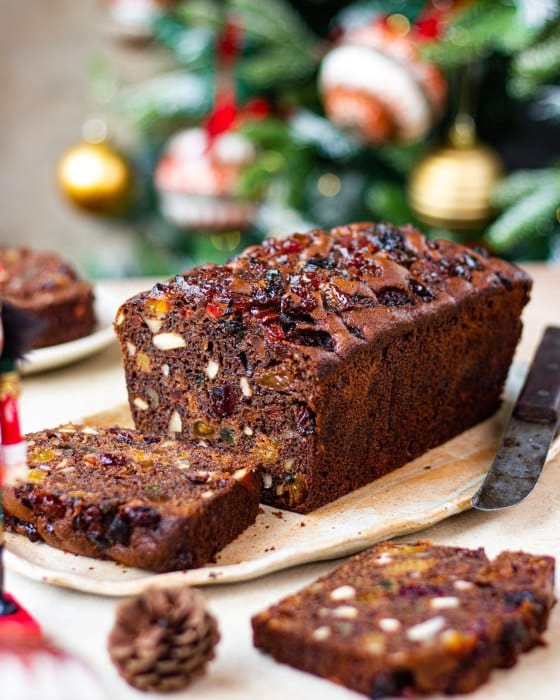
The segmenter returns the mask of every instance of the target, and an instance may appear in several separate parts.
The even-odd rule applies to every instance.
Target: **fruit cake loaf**
[[[413,228],[364,223],[300,234],[250,247],[224,266],[205,265],[171,279],[127,301],[119,310],[114,325],[121,344],[131,409],[137,429],[180,437],[198,436],[229,443],[263,461],[263,502],[304,513],[358,488],[494,414],[521,330],[520,316],[531,285],[528,275],[514,265],[451,242],[428,240]]]
[[[0,297],[29,312],[40,322],[41,327],[32,344],[35,348],[49,346],[65,342],[89,335],[94,330],[95,320],[93,301],[94,297],[91,284],[79,279],[75,270],[57,255],[53,253],[37,252],[25,247],[15,248],[0,248]]]
[[[124,564],[160,572],[197,567],[211,560],[216,553],[254,522],[257,514],[260,491],[260,476],[252,460],[219,449],[202,445],[191,446],[157,436],[143,434],[120,428],[95,428],[71,424],[28,435],[28,466],[10,473],[10,482],[4,495],[7,525],[13,530],[44,539],[48,544],[66,551],[93,557],[107,557]]]
[[[372,697],[438,692],[459,693],[471,691],[486,680],[493,668],[513,665],[518,655],[540,643],[554,600],[554,558],[506,551],[490,562],[483,551],[437,546],[424,542],[413,545],[384,543],[348,560],[330,574],[254,617],[252,621],[255,645],[279,661],[329,679]]]

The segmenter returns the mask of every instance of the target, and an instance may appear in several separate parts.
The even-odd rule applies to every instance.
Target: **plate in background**
[[[61,344],[33,350],[28,353],[24,361],[20,365],[20,370],[24,376],[47,371],[73,363],[98,353],[117,340],[112,327],[112,324],[121,299],[110,293],[100,285],[95,285],[94,290],[95,298],[94,305],[97,322],[95,331],[87,336]]]

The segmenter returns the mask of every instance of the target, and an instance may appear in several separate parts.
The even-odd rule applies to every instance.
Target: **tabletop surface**
[[[252,647],[250,619],[253,614],[331,570],[338,562],[331,561],[301,566],[246,583],[223,585],[203,589],[210,609],[217,618],[221,634],[216,660],[209,665],[207,673],[182,692],[172,695],[146,694],[135,691],[121,680],[110,662],[106,649],[107,636],[113,624],[118,600],[82,594],[33,582],[8,570],[6,586],[40,622],[45,632],[60,646],[86,659],[101,679],[111,700],[153,697],[238,700],[265,697],[269,700],[285,700],[286,695],[327,700],[350,700],[361,696],[329,682],[276,663]],[[439,544],[470,547],[484,547],[491,557],[504,549],[518,549],[560,557],[560,510],[557,505],[560,488],[560,460],[559,456],[548,463],[533,493],[517,507],[492,514],[469,511],[409,536],[405,540],[427,539]],[[25,378],[21,410],[24,431],[36,430],[106,409],[127,399],[118,348],[115,344],[91,358],[50,372]],[[547,645],[524,654],[514,669],[494,672],[490,681],[468,697],[478,700],[513,700],[530,697],[535,700],[558,700],[560,683],[560,611],[558,605],[552,614],[546,638]],[[516,355],[517,360],[529,361],[545,325],[560,325],[560,266],[528,264],[526,268],[535,281],[532,298],[524,314],[524,333]],[[103,284],[117,302],[150,285],[147,280],[122,280]],[[560,599],[560,587],[557,583],[557,595]]]

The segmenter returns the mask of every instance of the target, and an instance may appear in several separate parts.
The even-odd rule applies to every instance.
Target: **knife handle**
[[[560,327],[547,327],[537,350],[524,385],[514,411],[514,416],[524,421],[540,423],[555,423],[558,419],[560,400]]]

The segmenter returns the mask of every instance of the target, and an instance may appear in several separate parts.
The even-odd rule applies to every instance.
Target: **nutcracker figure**
[[[39,634],[40,628],[34,619],[8,594],[4,592],[3,560],[4,538],[2,498],[2,488],[4,472],[19,463],[25,463],[26,456],[25,441],[21,433],[19,419],[17,402],[20,391],[20,382],[17,370],[17,361],[21,359],[33,335],[34,325],[31,319],[18,309],[9,304],[2,304],[0,311],[0,427],[1,436],[0,457],[0,630],[5,631],[7,627],[23,627],[28,632]]]

